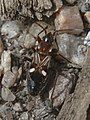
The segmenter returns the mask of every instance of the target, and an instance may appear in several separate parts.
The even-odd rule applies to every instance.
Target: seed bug
[[[40,25],[37,23],[40,27],[42,27],[43,30],[39,33],[37,37],[32,36],[36,39],[36,40],[35,44],[32,49],[33,49],[34,53],[33,55],[33,59],[28,73],[28,80],[27,78],[28,85],[28,89],[30,93],[30,94],[34,96],[38,94],[43,90],[47,83],[47,78],[49,73],[48,72],[49,65],[51,58],[52,47],[53,37],[51,32],[47,33],[46,28],[47,30],[47,26],[44,28]],[[44,38],[40,38],[40,34],[43,32],[45,32],[45,36],[42,37]]]
[[[47,25],[44,29],[40,24],[36,23],[37,24],[42,28],[42,31],[36,36],[38,37],[36,37],[32,35],[36,41],[35,44],[32,49],[33,49],[34,53],[33,55],[33,59],[29,70],[28,72],[27,79],[28,90],[31,95],[34,96],[38,95],[39,94],[44,90],[48,83],[49,69],[50,65],[49,67],[51,59],[53,56],[53,54],[55,58],[56,57],[55,55],[57,52],[57,50],[52,48],[52,46],[54,39],[54,34],[56,33],[52,34],[51,32],[47,33],[46,28],[47,30]],[[41,39],[40,34],[43,32],[45,32],[45,37],[44,35]],[[66,60],[64,57],[59,54],[57,55],[59,55]],[[58,57],[57,58],[58,60]]]

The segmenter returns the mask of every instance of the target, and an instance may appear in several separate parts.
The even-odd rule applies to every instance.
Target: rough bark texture
[[[26,18],[37,18],[38,20],[42,20],[44,16],[49,17],[54,13],[60,8],[62,7],[62,1],[60,0],[0,0],[0,18],[3,19],[18,19],[22,20]]]
[[[56,120],[90,120],[90,62],[88,61],[90,61],[89,57],[90,57],[88,54],[86,61],[86,66],[84,66],[80,74],[80,77],[76,86],[75,92],[68,97],[65,102]],[[90,48],[88,53],[89,55],[90,50]]]

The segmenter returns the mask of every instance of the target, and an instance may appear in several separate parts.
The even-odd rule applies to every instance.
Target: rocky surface
[[[1,38],[0,41],[0,57],[2,53],[4,49],[4,48]]]
[[[56,85],[54,91],[54,93],[53,91],[53,87],[49,93],[51,97],[50,98],[53,102],[53,107],[57,108],[62,105],[62,104],[67,96],[68,96],[71,91],[72,88],[74,88],[76,82],[75,79],[76,81],[75,74],[74,75],[72,71],[72,76],[71,73],[67,73],[67,74],[66,76],[62,75],[59,75],[57,79]],[[62,72],[64,73],[62,74],[66,74],[66,73]],[[52,95],[52,91],[53,93]]]
[[[7,71],[7,73],[6,71],[2,79],[2,85],[9,88],[12,86],[13,86],[14,82],[15,84],[17,74],[12,73],[11,71]]]
[[[73,6],[75,7],[63,7],[58,14],[55,20],[55,24],[56,30],[59,30],[67,33],[76,34],[78,35],[82,32],[84,28],[82,20],[80,16],[80,14],[77,6]]]
[[[23,27],[20,23],[21,22],[15,21],[6,21],[2,26],[1,31],[1,35],[2,35],[8,39],[14,38],[19,35]]]
[[[73,3],[77,1],[75,0],[65,0],[70,4],[75,4]]]
[[[1,56],[1,64],[4,69],[4,73],[5,72],[11,69],[11,60],[10,51],[8,51],[4,50]]]
[[[74,63],[75,63],[82,66],[84,65],[85,57],[87,49],[88,48],[84,45],[84,41],[85,41],[83,37],[77,37],[77,36],[65,33],[63,34],[58,34],[56,38],[58,45],[59,50],[62,55],[63,55],[68,59]]]
[[[64,0],[66,1],[60,0],[24,0],[26,1],[20,0],[19,1],[13,0],[6,0],[8,1],[2,0],[4,1],[0,1],[0,120],[54,120],[59,118],[58,114],[62,109],[64,103],[68,97],[73,95],[76,86],[78,82],[79,74],[84,65],[90,66],[90,47],[89,49],[90,43],[90,29],[89,12],[89,8],[90,2],[86,0]],[[30,67],[32,63],[35,54],[33,48],[39,35],[40,39],[43,40],[43,37],[49,33],[50,31],[53,38],[52,49],[53,47],[53,52],[50,63],[50,70],[48,70],[49,74],[48,81],[47,85],[43,93],[36,96],[31,96],[27,88],[28,84],[27,80],[28,76],[28,71],[30,71]],[[41,21],[37,21],[37,19],[40,20]]]
[[[33,18],[37,17],[38,20],[42,20],[43,18],[43,16],[45,16],[49,17],[54,13],[60,9],[58,8],[61,8],[63,4],[61,0],[56,0],[58,1],[54,0],[53,1],[49,0],[30,0],[32,1],[25,0],[27,1],[21,0],[20,1],[14,0],[16,1],[11,0],[5,1],[5,0],[2,2],[1,0],[0,5],[0,16],[2,20],[5,19],[19,19],[23,21],[23,19],[24,21],[26,17],[29,18]]]
[[[85,16],[85,18],[89,24],[90,22],[90,12],[88,11],[87,11],[84,16]]]
[[[2,88],[1,95],[4,101],[6,101],[11,102],[9,101],[14,101],[16,97],[15,96],[8,88],[3,86]]]

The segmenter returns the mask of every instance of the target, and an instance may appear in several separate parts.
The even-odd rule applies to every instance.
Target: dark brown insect
[[[44,85],[45,87],[47,77],[48,75],[48,70],[51,57],[51,55],[50,55],[52,51],[52,47],[53,37],[51,33],[51,32],[47,34],[41,39],[38,34],[38,36],[37,36],[35,44],[33,48],[34,52],[34,55],[32,63],[29,71],[30,73],[30,79],[28,81],[28,88],[31,95],[37,95],[43,88]],[[40,31],[39,35],[41,33]]]
[[[56,51],[58,51],[52,48],[52,44],[54,40],[54,36],[51,32],[47,33],[46,31],[47,27],[43,28],[42,26],[37,23],[40,27],[42,27],[43,30],[39,33],[37,37],[32,36],[36,39],[36,40],[35,44],[32,49],[33,49],[34,53],[34,57],[33,58],[32,63],[29,70],[29,76],[27,80],[28,84],[28,89],[30,93],[30,94],[34,96],[39,94],[46,86],[48,82],[47,77],[48,79],[49,74],[48,70],[49,68],[49,64],[51,60],[51,58],[53,54],[56,55],[54,54],[57,53]],[[45,32],[45,36],[42,37],[44,38],[40,38],[39,35],[43,32]]]

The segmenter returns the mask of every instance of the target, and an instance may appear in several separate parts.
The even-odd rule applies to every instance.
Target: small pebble
[[[4,74],[6,71],[10,71],[11,67],[11,60],[10,51],[6,51],[4,50],[1,56],[1,64],[4,69]]]
[[[7,102],[14,101],[16,97],[15,96],[9,89],[3,86],[1,91],[1,95],[4,101],[9,101]]]
[[[2,79],[2,85],[9,88],[12,86],[13,86],[14,82],[15,83],[17,75],[16,77],[16,74],[12,73],[11,71],[7,71],[7,73],[6,71]]]
[[[88,23],[90,23],[90,11],[87,11],[84,15],[84,16]]]
[[[90,46],[90,30],[85,38],[84,44],[88,46]]]
[[[23,112],[20,116],[19,120],[28,120],[28,112]]]
[[[90,4],[88,0],[81,0],[81,6],[79,5],[81,12],[84,13],[88,11],[90,11]]]
[[[53,1],[54,4],[55,2],[56,8],[55,12],[57,12],[63,5],[63,4],[62,0],[56,0],[58,1],[54,0]]]
[[[22,111],[22,109],[20,103],[15,103],[14,107],[13,105],[13,110],[18,111]]]

